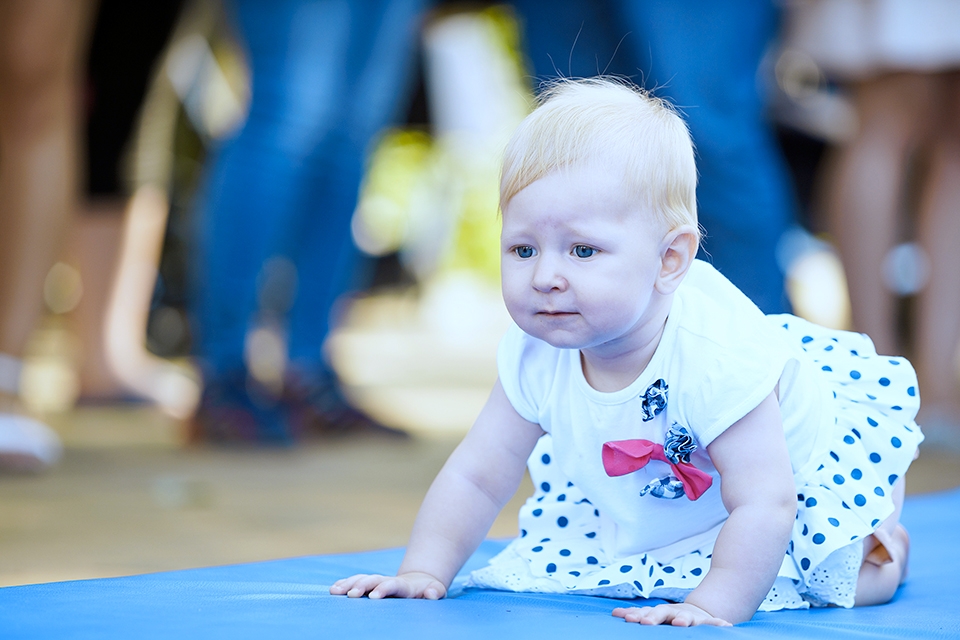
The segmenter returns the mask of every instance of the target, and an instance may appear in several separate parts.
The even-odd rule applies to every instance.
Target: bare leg
[[[93,3],[88,0],[8,0],[0,4],[0,165],[0,338],[0,351],[19,358],[42,309],[43,280],[59,253],[76,200],[78,177],[78,75]]]
[[[43,282],[58,253],[76,202],[78,163],[78,75],[95,0],[7,0],[0,3],[0,352],[6,372],[0,395],[0,468],[32,469],[49,465],[59,457],[59,440],[45,425],[18,414],[16,373],[27,341],[41,313]]]
[[[899,209],[909,155],[921,135],[920,126],[930,93],[929,78],[919,75],[892,74],[856,84],[855,101],[861,125],[855,139],[839,150],[832,164],[834,168],[827,196],[831,230],[836,238],[848,281],[854,326],[871,337],[880,353],[896,354],[901,352],[896,330],[896,298],[886,287],[881,276],[884,258],[897,241]]]
[[[960,269],[960,252],[956,249],[960,238],[960,74],[945,74],[939,77],[942,112],[933,139],[929,169],[919,210],[919,241],[926,251],[931,263],[930,279],[920,297],[915,338],[915,360],[924,408],[924,418],[931,420],[930,429],[953,427],[950,433],[941,433],[934,436],[960,443],[960,367],[957,359],[960,346],[960,286],[956,283]]]
[[[864,542],[864,560],[860,570],[857,587],[855,606],[869,606],[888,602],[906,577],[909,552],[909,537],[905,528],[899,522],[904,496],[904,479],[900,478],[893,487],[894,511],[871,536],[867,537]]]

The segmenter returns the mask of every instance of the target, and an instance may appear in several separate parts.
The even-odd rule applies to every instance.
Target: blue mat
[[[863,639],[868,638],[960,638],[960,600],[953,584],[960,572],[960,561],[955,549],[960,529],[960,489],[948,492],[908,498],[902,517],[913,538],[910,577],[891,603],[880,607],[758,613],[753,620],[730,629],[639,627],[609,616],[619,601],[581,596],[553,596],[454,589],[451,597],[440,602],[397,600],[374,601],[329,596],[327,588],[335,579],[359,572],[394,573],[403,553],[398,549],[342,555],[310,557],[110,579],[74,581],[0,589],[0,638],[245,638],[380,637],[393,639],[548,638],[649,638],[670,637]],[[465,571],[479,567],[505,543],[487,541],[471,559]]]

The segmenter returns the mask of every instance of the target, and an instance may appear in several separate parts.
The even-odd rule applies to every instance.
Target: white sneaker
[[[36,420],[18,414],[2,413],[0,417],[0,471],[29,472],[38,472],[56,464],[62,456],[63,447],[58,436],[51,428]]]

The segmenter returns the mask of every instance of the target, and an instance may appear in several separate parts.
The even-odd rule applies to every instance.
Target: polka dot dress
[[[923,436],[913,420],[919,406],[916,378],[911,365],[904,359],[876,355],[870,339],[860,334],[825,329],[791,316],[774,316],[791,341],[797,341],[832,389],[834,422],[827,453],[819,463],[807,467],[816,470],[797,480],[798,511],[786,558],[774,589],[761,609],[797,608],[828,604],[852,607],[862,541],[893,511],[892,486],[906,471]],[[668,562],[659,562],[647,554],[611,558],[600,545],[601,514],[554,463],[551,436],[542,437],[527,464],[536,490],[519,512],[520,535],[486,567],[472,573],[467,585],[507,590],[682,600],[702,579],[710,567],[713,543]]]
[[[800,574],[799,592],[802,596],[815,579],[815,570],[833,553],[868,536],[893,512],[892,492],[894,484],[906,472],[923,437],[914,419],[920,404],[916,376],[911,365],[905,359],[877,355],[869,338],[862,334],[832,331],[789,316],[784,316],[783,328],[792,340],[798,340],[830,385],[834,402],[834,423],[831,446],[816,471],[797,485],[798,512],[788,552]]]

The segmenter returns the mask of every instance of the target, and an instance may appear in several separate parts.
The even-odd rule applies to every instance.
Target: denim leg
[[[357,91],[358,80],[368,77],[370,65],[382,64],[385,74],[398,74],[398,61],[408,52],[384,51],[377,42],[402,30],[395,20],[397,8],[423,4],[412,0],[388,1],[308,0],[231,0],[228,5],[248,54],[253,84],[249,116],[239,132],[213,153],[200,197],[195,299],[198,352],[211,375],[242,368],[244,337],[258,309],[257,280],[266,259],[284,255],[298,266],[299,292],[293,315],[304,317],[291,325],[292,345],[311,341],[318,360],[320,347],[316,335],[295,335],[304,326],[325,336],[332,295],[328,290],[341,273],[348,271],[349,224],[362,171],[363,155],[372,131],[349,131],[355,112],[386,111],[397,91],[380,86],[382,93]],[[400,78],[391,76],[385,84],[400,87]],[[402,42],[412,43],[411,25]]]
[[[630,30],[631,45],[647,59],[639,64],[646,72],[646,86],[674,102],[686,115],[696,147],[699,173],[698,200],[700,222],[705,229],[704,256],[769,314],[787,309],[782,276],[775,259],[775,246],[795,215],[795,205],[786,168],[767,121],[756,75],[762,56],[779,27],[779,11],[772,2],[749,0],[647,0],[640,2],[621,0],[618,4],[624,30]]]
[[[359,255],[350,235],[350,227],[366,160],[381,131],[402,116],[411,95],[420,19],[427,4],[424,0],[369,0],[351,3],[351,31],[347,45],[348,68],[335,98],[336,123],[310,154],[308,163],[318,169],[304,193],[300,215],[290,244],[299,275],[299,290],[290,314],[289,353],[292,365],[301,372],[323,373],[328,368],[321,355],[321,348],[330,328],[332,310],[337,299],[358,282]]]
[[[783,278],[775,259],[775,245],[794,217],[795,205],[785,166],[766,120],[763,101],[757,86],[757,70],[762,56],[779,25],[779,13],[772,2],[749,0],[559,0],[555,3],[541,0],[518,0],[515,4],[523,23],[528,56],[538,79],[554,76],[590,76],[602,72],[624,75],[678,105],[689,124],[697,150],[699,220],[707,232],[700,257],[710,261],[768,313],[786,311]]]

